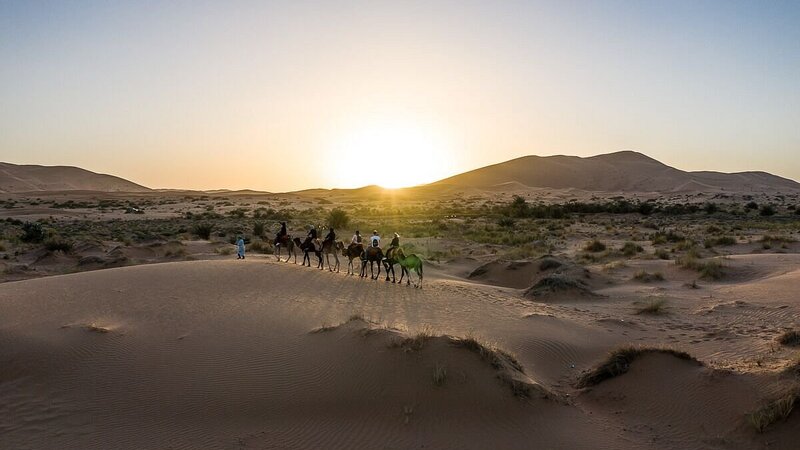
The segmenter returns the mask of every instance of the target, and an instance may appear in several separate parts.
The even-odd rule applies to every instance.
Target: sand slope
[[[462,334],[486,312],[502,317],[508,305],[487,305],[477,310],[479,296],[467,297],[446,285],[419,290],[263,262],[243,264],[227,261],[173,263],[112,269],[0,285],[0,432],[13,448],[309,448],[446,448],[510,448],[534,441],[555,447],[568,442],[576,448],[624,448],[625,444],[613,435],[589,438],[602,431],[592,418],[565,404],[541,398],[517,399],[497,378],[496,371],[472,353],[437,342],[417,353],[388,348],[386,336],[363,336],[356,322],[327,333],[310,333],[316,326],[343,321],[356,310],[391,324],[450,323],[449,332]],[[448,382],[441,388],[433,386],[431,375],[434,363],[448,367]],[[575,441],[576,429],[587,438]]]
[[[245,260],[179,262],[119,268],[0,284],[0,434],[5,448],[576,448],[580,449],[787,448],[797,434],[781,426],[762,436],[742,427],[742,414],[768,393],[765,382],[710,380],[705,369],[656,358],[640,360],[629,373],[582,393],[574,387],[577,377],[617,346],[659,334],[650,328],[672,328],[657,318],[622,321],[615,298],[554,305],[526,300],[516,292],[454,280],[433,280],[421,290],[255,258]],[[473,352],[450,344],[449,338],[435,337],[415,351],[393,345],[396,340],[415,335],[422,329],[436,335],[473,336],[514,354],[523,372],[510,374],[536,387],[529,398],[518,398],[502,379],[507,374]],[[447,368],[446,382],[440,387],[432,382],[436,366]],[[726,344],[709,342],[706,352],[717,352]],[[695,392],[693,403],[679,397],[682,392]],[[360,313],[370,321],[347,319]]]
[[[144,192],[149,190],[148,188],[118,177],[104,174],[100,174],[76,167],[60,166],[18,165],[0,162],[0,193],[77,190],[94,191]]]
[[[664,192],[715,191],[738,192],[798,191],[800,186],[797,182],[763,172],[724,173],[707,171],[701,172],[687,172],[671,167],[640,153],[629,151],[623,151],[584,158],[573,156],[552,156],[548,157],[528,156],[474,170],[433,183],[442,187],[451,186],[476,188],[480,187],[487,188],[508,183],[517,183],[530,187],[545,187],[561,189],[571,188],[592,191],[617,192]]]

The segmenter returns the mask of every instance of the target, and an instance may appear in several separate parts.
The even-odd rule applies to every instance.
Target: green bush
[[[500,227],[507,228],[512,228],[514,227],[516,223],[514,219],[507,217],[503,217],[498,220],[498,224]]]
[[[602,242],[596,239],[593,240],[588,243],[587,243],[583,250],[594,253],[601,252],[606,250],[606,245]]]
[[[262,222],[256,222],[254,223],[253,232],[254,236],[259,237],[260,237],[264,236],[265,228],[265,224]]]
[[[771,216],[776,214],[776,210],[775,209],[772,205],[763,205],[759,211],[760,216]]]
[[[60,251],[64,253],[70,253],[73,249],[73,243],[59,239],[54,238],[47,241],[44,243],[46,249],[51,252]]]
[[[213,229],[213,225],[209,223],[202,223],[194,225],[192,229],[192,233],[205,240],[209,240]]]
[[[715,246],[728,246],[735,245],[737,242],[735,238],[730,236],[724,236],[716,238],[710,238],[706,240],[704,245],[707,249]]]
[[[45,236],[45,232],[41,224],[37,222],[25,222],[22,226],[23,234],[21,238],[22,242],[38,243],[43,241]]]
[[[621,251],[624,255],[629,257],[643,251],[643,248],[633,242],[626,242],[622,247]]]
[[[349,216],[346,211],[336,208],[331,210],[327,217],[328,226],[335,229],[342,229],[346,228],[349,224],[350,220]]]

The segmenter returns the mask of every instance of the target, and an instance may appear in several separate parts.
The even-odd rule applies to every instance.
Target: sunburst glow
[[[452,163],[452,156],[451,146],[445,137],[428,126],[409,123],[387,121],[374,123],[357,128],[340,136],[332,146],[339,186],[356,187],[375,184],[385,188],[397,188],[417,185],[435,181],[448,175],[448,165]]]

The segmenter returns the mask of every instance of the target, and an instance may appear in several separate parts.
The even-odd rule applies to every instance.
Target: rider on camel
[[[355,245],[362,244],[362,237],[359,230],[356,230],[351,240],[351,245]]]
[[[288,234],[286,224],[286,222],[280,222],[281,226],[281,227],[275,239],[274,244],[276,245],[284,239]]]
[[[399,249],[399,238],[400,238],[399,234],[395,232],[392,240],[389,247],[385,253],[385,258],[384,256],[383,260],[387,260],[398,247]]]
[[[305,243],[307,245],[317,239],[317,231],[315,226],[313,225],[309,225],[309,230]]]
[[[370,247],[374,247],[376,248],[380,246],[380,237],[378,234],[377,230],[374,230],[372,235],[370,238]],[[367,251],[362,252],[362,260],[366,260],[367,258]]]
[[[372,235],[370,239],[370,242],[372,247],[379,247],[380,245],[380,237],[377,230],[374,230]]]
[[[333,227],[331,227],[323,242],[323,244],[327,242],[331,242],[331,243],[335,242],[336,236],[335,232]]]

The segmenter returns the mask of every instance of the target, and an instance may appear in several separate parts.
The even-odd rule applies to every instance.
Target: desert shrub
[[[773,205],[767,204],[769,205],[765,205],[760,208],[759,213],[762,216],[771,216],[776,214],[776,211]]]
[[[654,245],[663,244],[669,242],[673,243],[685,241],[686,237],[682,235],[671,230],[667,231],[668,232],[659,231],[655,233],[651,236],[651,241]]]
[[[677,242],[675,246],[672,248],[676,251],[683,251],[692,250],[695,246],[695,242],[689,239],[684,239],[684,240]]]
[[[556,259],[547,257],[549,258],[543,258],[540,263],[539,266],[540,271],[544,271],[552,269],[556,269],[562,266],[562,262],[561,262]]]
[[[730,236],[722,236],[722,237],[706,239],[705,243],[705,247],[710,248],[716,246],[728,246],[735,245],[737,242],[735,238]]]
[[[796,330],[791,330],[784,333],[778,338],[778,342],[782,345],[789,346],[793,347],[800,346],[800,331]]]
[[[586,244],[586,245],[583,250],[594,253],[601,252],[606,250],[606,245],[602,242],[596,239],[595,239]]]
[[[201,223],[195,224],[192,228],[192,233],[204,240],[209,240],[213,229],[213,225],[209,223]]]
[[[644,282],[663,281],[664,279],[663,274],[659,273],[661,272],[650,273],[644,270],[641,270],[634,275],[634,279],[640,281]]]
[[[216,248],[216,252],[220,254],[221,255],[229,255],[233,254],[234,250],[232,247],[226,247],[228,246],[224,247]]]
[[[647,314],[654,315],[660,315],[665,313],[666,301],[663,299],[651,299],[637,309],[636,312],[637,315]]]
[[[670,258],[670,253],[666,250],[662,248],[663,249],[656,249],[654,253],[654,255],[660,259],[665,260],[669,260]]]
[[[240,219],[245,217],[247,212],[245,209],[241,208],[236,208],[236,209],[229,211],[228,214],[229,216]]]
[[[44,246],[47,250],[52,252],[59,251],[66,253],[70,253],[73,248],[73,243],[57,238],[52,238],[45,242]]]
[[[715,242],[717,246],[718,245],[723,246],[735,245],[737,242],[735,238],[730,236],[724,236],[717,238]]]
[[[21,237],[22,242],[37,243],[44,241],[45,236],[45,232],[41,224],[37,222],[25,222],[22,226],[23,235]]]
[[[338,208],[335,208],[328,213],[327,222],[329,227],[336,229],[341,229],[346,228],[349,224],[350,220],[349,216],[346,211]]]
[[[256,240],[249,245],[249,250],[262,253],[268,254],[272,254],[273,250],[272,246],[262,240]]]
[[[253,228],[253,232],[254,236],[259,237],[260,237],[264,236],[265,228],[265,224],[262,222],[255,222]]]
[[[759,207],[758,203],[751,201],[752,202],[748,202],[745,206],[745,209],[752,210],[757,210]]]
[[[723,264],[717,260],[704,260],[698,259],[695,255],[689,254],[676,260],[676,264],[682,267],[690,269],[699,272],[701,278],[707,279],[718,280],[724,276]]]
[[[775,423],[781,421],[785,421],[789,416],[800,398],[800,388],[794,387],[785,394],[778,398],[764,405],[760,408],[747,416],[748,422],[761,434],[766,428]]]
[[[789,236],[771,235],[767,234],[762,237],[759,242],[772,244],[773,243],[792,243],[797,241]]]
[[[516,223],[514,219],[507,217],[503,217],[498,220],[498,224],[500,227],[507,228],[512,228],[514,227]]]
[[[709,202],[705,204],[703,208],[706,213],[708,214],[712,214],[718,212],[719,208],[717,204],[713,202]]]
[[[643,248],[633,242],[626,242],[621,249],[621,251],[624,255],[629,257],[643,251]]]
[[[707,279],[717,280],[722,279],[724,275],[723,266],[721,262],[716,260],[709,260],[704,263],[701,267],[699,271],[702,278]]]

